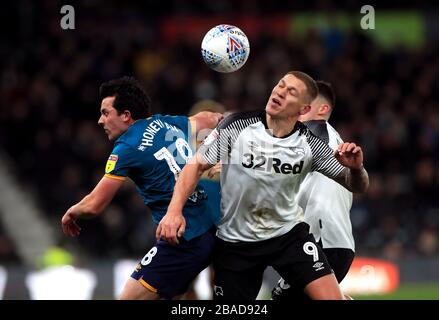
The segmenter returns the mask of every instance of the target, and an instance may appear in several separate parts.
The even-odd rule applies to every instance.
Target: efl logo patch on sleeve
[[[113,154],[111,154],[108,159],[106,164],[105,173],[109,173],[113,171],[118,160],[118,156]]]

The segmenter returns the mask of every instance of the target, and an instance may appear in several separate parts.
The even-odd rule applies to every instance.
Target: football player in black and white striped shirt
[[[310,226],[310,230],[322,248],[330,264],[339,283],[343,280],[348,272],[354,258],[355,247],[350,216],[350,211],[352,204],[352,192],[332,180],[317,172],[310,172],[301,185],[297,201],[304,211],[304,219]],[[311,111],[299,117],[299,118],[313,133],[335,150],[343,141],[338,133],[328,122],[335,105],[335,95],[331,85],[327,82],[317,81],[319,92],[317,97],[311,104]],[[302,289],[291,286],[281,278],[272,292],[273,300],[291,301],[306,298]]]
[[[367,173],[363,166],[363,154],[360,147],[348,142],[339,145],[335,154],[327,144],[313,134],[305,125],[297,121],[300,115],[306,114],[310,109],[310,104],[319,93],[315,81],[305,73],[293,71],[286,74],[274,88],[264,111],[237,113],[228,117],[208,136],[200,149],[184,168],[176,184],[171,202],[156,231],[156,236],[175,244],[185,231],[185,220],[182,214],[182,209],[202,173],[221,161],[221,206],[222,216],[217,233],[217,241],[213,259],[215,271],[214,299],[256,299],[261,285],[265,268],[270,265],[290,284],[304,289],[305,293],[312,299],[343,299],[340,288],[321,248],[317,246],[314,238],[309,232],[309,225],[303,222],[303,211],[299,205],[297,197],[300,185],[309,172],[317,171],[335,180],[352,192],[365,192],[369,182]]]

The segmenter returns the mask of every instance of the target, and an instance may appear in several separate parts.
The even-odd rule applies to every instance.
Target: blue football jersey
[[[208,196],[208,205],[207,203],[208,209],[209,215],[210,215],[214,224],[218,225],[221,218],[221,208],[220,210],[221,202],[221,188],[219,180],[214,180],[207,178],[201,178],[198,185],[204,189]]]
[[[128,177],[133,180],[146,205],[151,209],[154,223],[158,224],[166,212],[172,196],[177,177],[188,160],[195,152],[190,140],[191,134],[191,127],[187,116],[171,116],[155,115],[150,118],[136,121],[127,131],[116,140],[115,145],[106,165],[105,176],[116,179],[124,179]],[[209,214],[206,191],[199,185],[184,206],[183,213],[186,220],[186,227],[184,238],[189,240],[204,233],[212,227],[215,219]]]

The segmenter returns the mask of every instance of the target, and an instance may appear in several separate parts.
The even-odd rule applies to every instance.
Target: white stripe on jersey
[[[297,196],[300,185],[308,172],[315,170],[331,177],[337,176],[344,169],[332,155],[332,150],[325,143],[315,136],[302,123],[297,123],[294,132],[285,138],[276,138],[266,131],[265,118],[265,113],[256,113],[235,114],[225,120],[206,140],[200,151],[205,160],[212,164],[216,164],[220,158],[223,164],[221,174],[221,208],[223,216],[219,225],[217,235],[223,240],[232,242],[243,241],[259,241],[283,235],[292,229],[295,225],[303,220],[303,210],[298,206]]]

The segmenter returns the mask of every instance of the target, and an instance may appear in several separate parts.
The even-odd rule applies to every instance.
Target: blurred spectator
[[[423,229],[419,237],[418,242],[418,246],[419,252],[423,255],[429,256],[433,256],[438,254],[439,242],[438,235],[437,231],[431,228],[427,228]]]

